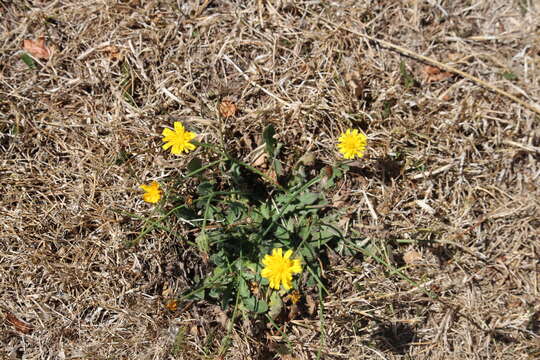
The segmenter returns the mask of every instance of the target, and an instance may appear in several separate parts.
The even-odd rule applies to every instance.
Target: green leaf
[[[278,176],[282,176],[284,172],[283,169],[282,165],[280,161],[276,159],[272,162],[275,171]]]
[[[295,220],[293,218],[289,218],[286,223],[285,225],[286,229],[289,233],[294,233],[295,227]]]
[[[219,250],[221,251],[215,252],[210,256],[210,258],[211,262],[215,264],[218,268],[222,268],[226,267],[228,263],[226,255],[223,249]]]
[[[293,212],[297,209],[297,205],[291,204],[287,204],[284,209],[281,211],[281,215],[283,216]],[[279,213],[275,213],[276,219],[279,218]]]
[[[212,183],[208,181],[203,181],[198,187],[198,193],[201,195],[207,195],[213,192],[213,185]]]
[[[264,300],[253,298],[255,297],[248,297],[250,298],[245,298],[242,300],[244,305],[249,311],[260,314],[265,312],[268,311],[268,305]]]
[[[503,72],[502,75],[504,78],[511,81],[519,79],[518,78],[518,76],[512,72],[511,72],[505,71],[507,72]]]
[[[334,238],[341,237],[339,236],[341,235],[332,228],[328,228],[328,227],[323,230],[319,232],[318,233],[318,243],[324,244]]]
[[[304,260],[304,261],[309,262],[313,261],[315,258],[313,250],[311,249],[307,246],[303,246],[297,250],[298,252]]]
[[[242,219],[246,216],[248,209],[243,203],[236,201],[229,203],[229,208],[227,212],[226,213],[226,218],[228,222],[228,224],[232,224]]]
[[[230,287],[228,287],[223,290],[220,303],[221,303],[221,307],[224,309],[228,308],[229,305],[234,303],[235,301],[235,297],[233,293],[233,289]]]
[[[212,275],[210,279],[210,282],[216,281],[221,278],[225,279],[227,278],[223,275],[226,274],[227,270],[225,267],[219,266],[213,270],[213,271]],[[231,281],[225,281],[227,283]]]
[[[202,232],[196,237],[195,241],[197,245],[198,249],[201,253],[208,254],[209,248],[209,238],[207,234],[203,232]]]
[[[201,288],[197,290],[190,294],[192,295],[188,297],[191,299],[202,300],[205,298],[205,289],[206,288],[202,287]]]
[[[308,241],[311,233],[311,227],[306,224],[303,224],[300,228],[298,234],[300,238],[304,241]]]
[[[389,99],[391,100],[387,100],[383,101],[383,110],[381,115],[382,119],[384,119],[388,118],[391,114],[391,108],[398,102],[394,99]]]
[[[309,288],[313,287],[317,285],[317,283],[314,277],[313,276],[309,276],[307,279],[305,286]]]
[[[276,144],[276,140],[274,138],[275,133],[275,129],[273,125],[271,124],[264,129],[263,134],[263,139],[266,145],[266,151],[269,155],[269,156],[273,158],[275,153]]]
[[[411,73],[407,71],[405,64],[402,60],[400,63],[400,72],[404,86],[408,89],[414,86],[415,84],[415,80]]]
[[[189,220],[194,219],[198,217],[195,211],[194,210],[190,208],[185,206],[181,206],[174,210],[174,215],[179,218],[182,219]],[[181,203],[186,201],[184,199],[180,199]]]
[[[259,226],[262,221],[263,221],[263,217],[260,212],[256,210],[251,210],[253,211],[250,211],[248,216],[252,221],[253,224],[255,224],[255,226]]]
[[[229,173],[233,180],[237,183],[242,183],[243,181],[242,168],[239,164],[233,163],[230,165],[229,172]]]
[[[320,195],[316,193],[308,192],[307,192],[298,196],[298,200],[301,204],[306,205],[312,205],[318,201]]]
[[[37,67],[36,63],[35,62],[32,58],[32,57],[25,53],[21,54],[21,56],[22,61],[31,69],[36,69]]]
[[[283,302],[281,297],[277,291],[273,291],[270,297],[269,309],[270,308],[269,314],[270,318],[275,319],[279,316],[283,308]]]
[[[201,168],[203,164],[201,159],[197,157],[195,157],[187,164],[188,174],[186,175],[191,176],[199,175],[200,173],[193,175],[192,174]]]
[[[223,297],[223,293],[226,289],[227,288],[219,286],[221,287],[217,287],[211,288],[208,292],[208,297],[210,297],[214,299],[220,299]]]
[[[251,295],[248,285],[246,281],[242,276],[238,276],[238,291],[239,295],[243,298],[249,298]]]
[[[249,260],[244,259],[242,262],[243,269],[243,273],[242,277],[247,281],[250,280],[254,280],[259,276],[258,273],[258,268],[259,268],[257,264]]]
[[[260,206],[260,213],[263,218],[267,220],[271,218],[271,215],[269,206],[266,204],[264,204]]]
[[[286,228],[281,225],[279,225],[276,229],[274,235],[277,240],[286,241],[290,239],[290,234],[286,229]]]

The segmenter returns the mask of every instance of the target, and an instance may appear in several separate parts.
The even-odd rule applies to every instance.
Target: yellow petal
[[[174,144],[170,142],[169,142],[167,143],[166,143],[163,145],[162,146],[163,149],[166,150],[172,146]]]
[[[261,276],[267,278],[269,277],[271,273],[269,269],[267,268],[263,269],[261,272]]]
[[[180,122],[174,122],[174,128],[176,132],[184,132],[185,130],[183,124]]]
[[[182,151],[180,145],[178,144],[174,144],[172,147],[172,148],[171,152],[175,155],[177,155],[181,154]]]
[[[263,259],[262,261],[263,265],[267,266],[271,263],[271,259],[270,255],[266,255]]]
[[[143,185],[145,184],[141,185],[140,184],[139,188],[145,191],[148,191],[149,190],[149,186],[147,185]]]
[[[293,259],[293,264],[291,268],[291,272],[296,273],[300,273],[302,271],[301,262],[299,259],[295,259],[294,261]]]
[[[279,290],[279,281],[276,282],[273,278],[270,282],[270,287],[275,289],[278,290]]]
[[[174,133],[171,129],[167,128],[164,128],[162,132],[162,135],[166,137],[168,137],[175,134]],[[164,141],[166,141],[165,139]]]

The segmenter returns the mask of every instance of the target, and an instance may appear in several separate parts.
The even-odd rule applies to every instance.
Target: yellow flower
[[[177,300],[171,300],[165,304],[165,307],[169,310],[174,312],[175,311],[178,309],[178,304]]]
[[[287,250],[283,256],[282,248],[278,248],[272,250],[272,255],[266,255],[262,261],[265,266],[261,273],[262,277],[268,279],[270,283],[270,287],[279,290],[281,282],[286,290],[291,289],[292,285],[291,283],[293,274],[302,272],[301,263],[300,259],[289,259],[293,253],[292,250]]]
[[[162,195],[162,190],[161,192],[159,184],[155,181],[154,181],[149,185],[142,185],[138,187],[140,188],[146,192],[143,196],[143,200],[149,203],[157,203],[160,199]]]
[[[354,159],[355,155],[361,158],[364,156],[365,149],[367,145],[367,137],[356,129],[347,129],[345,133],[342,133],[340,137],[338,146],[339,152],[343,155],[345,159]]]
[[[294,290],[289,296],[289,298],[292,304],[296,304],[300,301],[301,297],[301,295],[299,291],[298,290]]]
[[[172,147],[171,152],[177,156],[183,152],[188,152],[195,149],[195,145],[189,142],[196,137],[196,134],[192,132],[186,131],[182,123],[180,122],[174,122],[174,131],[166,127],[162,132],[164,145],[162,146],[164,150],[166,150]]]

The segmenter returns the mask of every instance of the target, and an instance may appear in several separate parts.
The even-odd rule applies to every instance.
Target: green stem
[[[185,175],[185,177],[191,177],[205,170],[210,167],[223,161],[223,159],[219,159],[211,162],[205,165],[204,165],[197,169]]]

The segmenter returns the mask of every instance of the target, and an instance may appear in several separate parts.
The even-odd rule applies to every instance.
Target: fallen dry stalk
[[[458,69],[438,61],[434,59],[417,53],[408,49],[381,39],[376,38],[359,32],[355,30],[336,24],[329,20],[323,18],[319,18],[329,25],[333,26],[338,29],[344,30],[353,34],[378,43],[383,46],[417,59],[438,67],[443,70],[457,74],[478,84],[498,94],[508,98],[526,108],[540,115],[540,106],[526,102],[511,94],[483,80]],[[305,10],[315,16],[317,16],[309,10]]]

